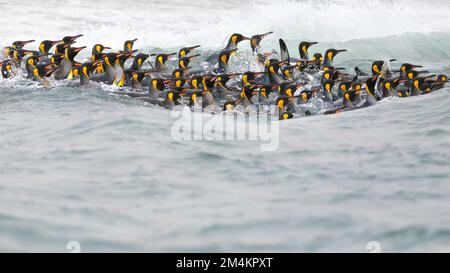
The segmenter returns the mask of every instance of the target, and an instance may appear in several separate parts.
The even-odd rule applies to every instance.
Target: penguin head
[[[26,41],[17,41],[13,42],[11,47],[15,49],[21,49],[26,45],[35,41],[36,40],[28,40]]]
[[[57,44],[55,48],[55,54],[60,54],[64,55],[65,54],[65,50],[68,48],[70,48],[73,43],[73,42],[69,43],[65,43]]]
[[[137,40],[138,39],[134,39],[132,40],[128,40],[124,42],[124,50],[125,52],[129,52],[133,51],[133,48],[134,44]]]
[[[292,113],[286,112],[280,114],[280,118],[278,119],[282,120],[286,120],[291,119],[294,117]]]
[[[73,62],[74,60],[74,59],[79,52],[85,48],[87,48],[84,46],[82,47],[71,47],[66,49],[65,52],[65,56],[69,61]]]
[[[35,56],[32,56],[30,57],[26,60],[27,64],[33,67],[36,66],[36,65],[39,61],[39,57]]]
[[[230,38],[228,43],[228,47],[232,46],[236,46],[235,47],[242,41],[246,40],[250,40],[251,39],[244,36],[242,34],[234,33],[236,34],[232,34]]]
[[[224,50],[219,53],[219,63],[226,65],[228,65],[228,63],[232,54],[238,50],[236,49],[233,49],[229,50]]]
[[[422,74],[429,73],[429,71],[421,71],[413,70],[409,70],[408,72],[407,70],[407,75],[406,75],[408,80],[412,80]]]
[[[251,47],[254,53],[257,49],[258,49],[260,45],[259,45],[262,40],[263,39],[267,36],[273,33],[272,31],[263,34],[255,35],[250,38],[250,41]]]
[[[132,67],[136,68],[134,69],[136,70],[140,69],[145,61],[149,59],[150,55],[148,54],[142,53],[138,53],[134,58],[134,59]]]
[[[320,53],[315,53],[312,58],[312,59],[315,63],[317,67],[318,66],[320,69],[320,66],[323,61],[323,55]]]
[[[449,82],[448,76],[444,75],[445,74],[440,74],[439,76],[438,74],[436,81],[441,82]]]
[[[236,102],[234,101],[227,101],[224,103],[223,110],[224,111],[230,111],[234,110],[236,106]]]
[[[336,83],[332,80],[328,80],[324,81],[323,85],[322,85],[325,92],[326,92],[330,93],[335,84]]]
[[[257,78],[265,74],[264,72],[256,72],[246,71],[242,76],[242,80],[241,78],[242,84],[243,85],[247,85],[251,83]]]
[[[172,71],[172,77],[177,78],[181,78],[185,76],[186,75],[187,75],[186,71],[185,69],[177,68]]]
[[[260,85],[259,91],[262,97],[267,98],[268,98],[268,97],[272,92],[275,87],[276,89],[276,86],[266,85],[262,85],[261,87]]]
[[[335,57],[340,53],[348,51],[345,49],[340,50],[334,49],[328,49],[325,54],[325,58],[326,58],[332,62],[333,62]]]
[[[171,90],[166,93],[166,100],[171,103],[175,104],[179,104],[180,94],[181,93]]]
[[[420,68],[422,68],[422,66],[418,65],[414,65],[409,63],[405,63],[401,65],[400,71],[404,74],[405,74],[409,71],[413,69]]]
[[[189,81],[189,85],[193,88],[196,89],[200,89],[200,84],[202,83],[203,77],[201,76],[196,76],[192,77]]]
[[[346,92],[350,90],[352,83],[353,82],[343,82],[339,84],[339,89],[344,92]]]
[[[188,55],[189,53],[198,48],[202,46],[199,45],[195,45],[197,46],[187,47],[185,47],[179,50],[178,57],[181,58],[182,58]]]
[[[111,49],[110,47],[107,47],[101,44],[97,44],[93,46],[92,51],[92,55],[95,55],[102,54],[104,50]]]
[[[307,103],[312,97],[313,95],[312,91],[309,91],[305,90],[301,92],[299,97],[301,102],[303,103]]]
[[[195,58],[201,55],[199,54],[198,54],[191,56],[187,56],[179,58],[178,62],[179,68],[184,69],[188,69],[189,65],[190,62]]]
[[[307,59],[309,55],[309,53],[308,51],[310,47],[316,44],[319,44],[316,42],[308,42],[304,41],[299,44],[299,52],[302,59]]]
[[[50,49],[54,46],[62,42],[61,40],[57,41],[45,40],[41,42],[39,46],[39,50],[42,54],[46,54],[49,53]]]
[[[171,53],[169,54],[158,54],[156,57],[156,62],[162,65],[166,65],[165,64],[170,57],[178,54],[176,53]]]
[[[286,109],[285,108],[287,105],[289,101],[289,97],[285,96],[281,96],[276,99],[276,104],[280,110]]]
[[[66,36],[62,39],[63,43],[73,43],[71,44],[75,43],[75,41],[79,38],[83,36],[83,34],[79,34],[81,35],[70,36]]]
[[[133,80],[134,81],[140,83],[141,83],[144,78],[150,76],[150,73],[149,72],[139,71],[136,71],[132,72],[131,76]]]
[[[372,75],[377,75],[381,73],[382,67],[384,65],[384,61],[376,61],[374,62],[373,62],[372,66],[371,70],[372,68]]]
[[[6,61],[1,61],[0,63],[0,67],[6,71],[6,72],[10,72],[12,69],[12,62],[9,60],[4,60]]]
[[[247,85],[245,86],[244,86],[240,94],[240,99],[246,99],[251,100],[254,94],[255,94],[254,90],[259,86],[253,85]]]
[[[155,78],[150,81],[151,87],[153,89],[157,91],[162,91],[166,89],[166,84],[164,79],[160,78]]]
[[[58,66],[59,66],[61,62],[64,57],[64,55],[60,54],[54,54],[56,55],[51,56],[50,60],[51,62],[52,63]]]

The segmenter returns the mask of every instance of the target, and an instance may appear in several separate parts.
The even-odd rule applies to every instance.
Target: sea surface
[[[173,138],[172,127],[176,119],[169,111],[128,98],[109,94],[110,87],[95,85],[83,89],[64,82],[45,89],[37,84],[19,79],[0,80],[0,251],[41,252],[68,252],[68,242],[78,242],[83,252],[196,252],[201,251],[268,252],[368,252],[368,242],[374,242],[382,252],[450,251],[450,88],[425,96],[385,100],[373,107],[332,116],[316,116],[280,122],[278,150],[263,152],[259,141],[179,141]],[[320,41],[310,52],[321,52],[330,47],[349,49],[336,58],[336,63],[351,72],[356,64],[367,71],[374,59],[396,58],[393,68],[404,62],[420,64],[433,73],[450,73],[450,3],[446,1],[403,1],[399,0],[345,1],[205,1],[98,1],[0,1],[3,11],[0,20],[0,45],[4,46],[16,40],[37,39],[59,39],[66,35],[84,34],[77,44],[91,47],[96,41],[120,50],[124,40],[138,38],[135,47],[146,52],[172,51],[184,46],[202,45],[201,52],[214,51],[224,46],[230,34],[238,32],[249,36],[270,31],[276,32],[261,43],[263,50],[277,49],[278,39],[283,37],[295,57],[301,40]],[[238,57],[231,62],[232,69],[239,71],[247,69],[248,44],[241,44]],[[87,51],[80,54],[80,60],[89,56]],[[37,41],[27,48],[37,48]]]

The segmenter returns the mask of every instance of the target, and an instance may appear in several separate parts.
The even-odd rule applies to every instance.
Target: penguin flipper
[[[290,61],[290,57],[288,49],[285,43],[282,39],[279,40],[280,48],[281,62],[286,61]]]

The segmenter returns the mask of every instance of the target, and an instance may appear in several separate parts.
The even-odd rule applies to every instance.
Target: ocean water
[[[248,141],[178,141],[172,137],[171,128],[176,119],[166,110],[144,104],[132,99],[108,94],[108,88],[96,86],[81,88],[61,84],[49,89],[15,79],[7,81],[0,79],[0,251],[44,251],[67,252],[67,242],[78,241],[83,252],[112,251],[150,252],[243,251],[305,252],[346,251],[367,252],[367,244],[375,240],[384,252],[450,251],[450,88],[426,96],[386,100],[373,107],[332,116],[317,116],[280,122],[279,148],[271,152],[261,152],[261,143]],[[321,43],[310,50],[321,52],[328,47],[345,48],[350,51],[336,58],[337,64],[351,70],[356,64],[367,70],[373,59],[397,58],[399,62],[413,62],[432,72],[450,74],[450,3],[446,1],[352,1],[193,1],[136,1],[120,2],[99,0],[95,1],[49,1],[37,4],[33,1],[0,1],[5,16],[0,17],[0,44],[4,46],[18,39],[58,39],[65,35],[84,34],[78,44],[90,46],[97,42],[119,49],[125,39],[139,38],[136,47],[145,51],[171,51],[183,46],[201,44],[204,52],[222,48],[231,33],[238,32],[249,35],[271,31],[276,33],[262,42],[263,50],[277,49],[278,38],[285,39],[294,56],[299,40],[314,40]],[[241,61],[249,50],[248,45],[240,45]],[[236,69],[244,69],[245,65],[236,61],[230,64]],[[88,51],[79,55],[86,58]]]

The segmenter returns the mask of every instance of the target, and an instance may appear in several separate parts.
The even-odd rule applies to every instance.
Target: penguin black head
[[[320,68],[323,61],[323,57],[321,53],[315,53],[313,56],[312,60],[315,62],[316,66]]]
[[[254,90],[260,86],[254,85],[247,85],[245,86],[244,86],[240,94],[240,98],[243,99],[247,98],[245,99],[251,100],[253,96],[255,94]]]
[[[35,41],[36,40],[30,40],[26,41],[17,41],[13,42],[12,47],[12,48],[17,49],[21,49],[26,45]]]
[[[46,77],[50,77],[53,72],[57,69],[57,66],[53,64],[41,64],[43,65],[38,65],[34,68],[33,73],[35,77],[40,79]]]
[[[193,77],[189,80],[189,84],[191,88],[198,89],[200,89],[200,84],[202,83],[203,77],[201,76],[195,76]]]
[[[189,47],[185,47],[179,50],[178,57],[181,58],[182,58],[186,56],[191,52],[196,49],[200,47],[200,45],[196,45],[196,46]]]
[[[43,54],[48,54],[51,48],[56,45],[62,42],[61,40],[57,41],[45,40],[41,42],[39,46],[39,51]]]
[[[266,85],[262,85],[261,87],[260,85],[259,91],[262,97],[263,96],[264,98],[268,98],[268,96],[272,93],[273,89],[277,87],[278,86]]]
[[[408,72],[407,70],[406,77],[407,79],[412,80],[418,76],[422,74],[429,73],[429,71],[421,71],[413,70],[409,70]]]
[[[233,74],[221,74],[216,76],[215,79],[215,83],[224,86],[233,78],[237,77],[238,76],[242,74],[238,73],[235,73]]]
[[[56,55],[51,56],[50,60],[51,62],[52,63],[58,66],[59,66],[61,62],[64,57],[64,55],[60,54],[54,54]]]
[[[333,80],[326,80],[322,85],[325,92],[331,92],[331,91],[335,84],[335,81]]]
[[[310,47],[316,44],[319,44],[316,42],[308,42],[304,41],[299,44],[299,53],[301,57],[301,59],[308,60],[309,58],[309,53],[308,51]]]
[[[405,76],[407,72],[413,69],[420,68],[424,67],[423,66],[410,64],[411,63],[405,63],[403,64],[402,64],[400,69],[401,73],[405,74]]]
[[[85,48],[87,48],[84,46],[82,47],[75,47],[67,48],[65,51],[65,56],[69,61],[73,62],[74,60],[74,59],[79,52]]]
[[[165,65],[165,64],[170,57],[178,54],[176,53],[172,53],[168,54],[158,54],[156,57],[156,62],[161,63],[159,64]]]
[[[449,80],[448,76],[444,75],[445,74],[440,74],[439,76],[438,74],[436,81],[439,82],[449,82]]]
[[[281,96],[276,99],[276,104],[280,110],[284,110],[288,103],[290,98],[287,96]]]
[[[102,54],[104,50],[111,49],[110,47],[107,47],[101,44],[97,44],[93,46],[92,51],[92,55],[95,55]]]
[[[223,110],[224,111],[230,111],[234,110],[236,106],[236,102],[234,101],[227,101],[224,103]]]
[[[374,63],[373,61],[372,68],[372,74],[375,75],[379,75],[377,74],[381,73],[383,67],[385,62],[383,61],[375,61]],[[388,61],[393,62],[397,60],[395,59],[392,59]]]
[[[222,63],[227,65],[229,61],[232,54],[237,51],[237,49],[234,49],[230,50],[224,50],[219,53],[219,63]]]
[[[39,61],[39,57],[37,56],[32,56],[30,57],[26,60],[27,64],[33,66],[33,67],[36,66],[36,65]]]
[[[178,62],[179,68],[184,69],[188,69],[189,65],[190,62],[195,58],[200,56],[200,54],[198,54],[191,56],[187,56],[179,58]]]
[[[161,91],[165,90],[166,88],[165,80],[161,78],[155,78],[150,81],[151,86],[154,90]]]
[[[261,76],[265,74],[265,72],[256,72],[246,71],[242,76],[242,85],[247,85],[253,83],[256,78]]]
[[[282,120],[286,120],[291,119],[294,117],[292,113],[286,112],[280,114],[280,118],[278,119]]]
[[[229,40],[227,48],[233,47],[237,47],[238,44],[242,41],[246,40],[250,40],[250,39],[246,37],[241,34],[235,33],[234,35],[233,33]]]
[[[331,65],[333,63],[334,59],[339,53],[345,52],[348,50],[344,49],[340,50],[334,49],[328,49],[325,54],[324,65]]]
[[[176,105],[180,103],[179,100],[181,98],[180,93],[176,91],[171,90],[166,93],[166,100],[171,103],[176,104]]]
[[[263,39],[267,36],[273,33],[272,31],[270,32],[269,32],[262,34],[252,36],[250,40],[251,47],[254,53],[258,49],[260,45],[259,45],[262,40]]]
[[[131,70],[137,70],[141,69],[141,68],[143,64],[150,56],[149,54],[142,53],[138,53],[134,58],[133,63],[131,67]]]
[[[128,40],[124,42],[124,50],[125,52],[129,52],[133,51],[133,49],[134,43],[139,39],[135,39],[131,40]]]
[[[70,42],[72,43],[65,43],[57,44],[55,48],[55,54],[60,54],[64,55],[66,49],[71,47],[71,45],[75,42]]]
[[[131,76],[133,80],[139,83],[141,83],[144,78],[150,76],[150,73],[149,72],[141,71],[135,71],[133,72],[132,72]]]
[[[370,95],[374,96],[375,92],[375,88],[378,78],[378,76],[372,76],[374,77],[369,77],[366,81],[366,92],[369,92],[369,96]]]
[[[79,38],[83,36],[83,34],[79,34],[81,35],[69,36],[67,36],[62,39],[62,42],[67,44],[71,44],[70,43],[72,44],[76,42],[75,41]]]
[[[184,77],[188,75],[187,71],[185,69],[177,68],[172,71],[172,77],[176,78],[180,78]]]

